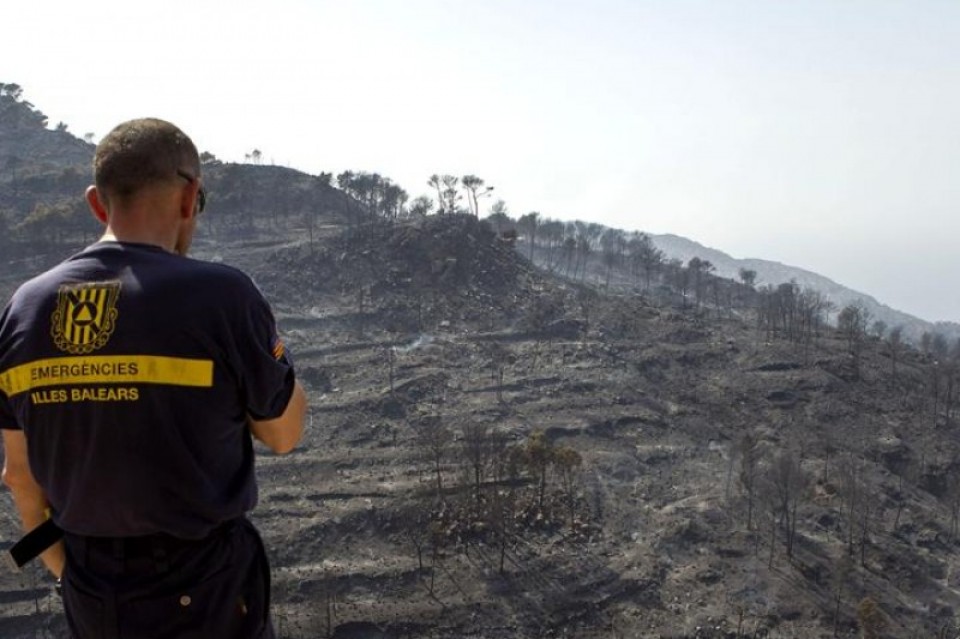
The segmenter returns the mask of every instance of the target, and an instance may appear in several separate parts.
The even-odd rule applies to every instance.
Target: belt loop
[[[80,567],[85,568],[89,565],[89,549],[86,536],[68,535],[66,547],[73,549],[74,560]]]
[[[122,562],[125,557],[125,546],[123,538],[113,538],[111,541],[111,547],[113,558],[118,562]]]
[[[157,536],[151,540],[152,553],[157,573],[162,574],[168,572],[169,568],[168,552],[166,547],[165,540],[159,536]]]

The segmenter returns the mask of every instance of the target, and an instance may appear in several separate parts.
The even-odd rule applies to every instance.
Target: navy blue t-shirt
[[[249,277],[231,267],[185,258],[148,245],[104,241],[94,245],[20,287],[0,317],[0,428],[22,429],[27,439],[30,467],[50,501],[55,522],[70,533],[97,536],[132,536],[162,532],[185,538],[201,538],[214,527],[253,508],[257,500],[252,443],[246,418],[269,419],[281,416],[293,392],[294,370],[277,331],[270,307]]]

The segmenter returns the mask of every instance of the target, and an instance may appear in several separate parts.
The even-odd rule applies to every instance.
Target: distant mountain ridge
[[[0,83],[0,186],[0,222],[12,227],[21,221],[42,202],[76,202],[80,209],[86,209],[81,201],[83,189],[89,182],[90,161],[95,147],[68,132],[65,123],[49,130],[46,116],[31,104],[20,99],[18,86]],[[216,224],[230,217],[246,218],[267,212],[271,215],[296,213],[312,220],[312,211],[342,215],[350,213],[352,198],[319,176],[311,176],[286,167],[214,163],[205,165],[205,178],[217,196],[211,209],[220,209]],[[882,304],[871,296],[841,285],[826,277],[800,268],[762,259],[736,259],[723,252],[673,234],[650,235],[655,245],[670,258],[677,258],[685,263],[694,257],[710,261],[720,276],[737,280],[741,268],[756,270],[759,284],[778,284],[795,280],[801,288],[809,287],[820,291],[840,308],[859,300],[874,319],[883,321],[890,327],[902,325],[906,339],[917,342],[926,331],[940,333],[949,339],[960,338],[960,324],[949,322],[932,323]],[[86,212],[80,216],[88,222]]]
[[[939,333],[950,339],[960,338],[960,324],[952,322],[930,322],[883,304],[869,295],[844,286],[822,275],[797,267],[773,261],[753,258],[737,259],[719,250],[704,246],[692,240],[672,234],[650,234],[651,241],[669,258],[679,259],[685,263],[694,257],[710,261],[719,276],[738,280],[741,268],[756,271],[758,285],[770,284],[774,286],[794,280],[801,288],[817,289],[839,308],[859,301],[870,313],[873,319],[883,321],[888,327],[903,326],[904,337],[914,342],[919,341],[924,332]]]

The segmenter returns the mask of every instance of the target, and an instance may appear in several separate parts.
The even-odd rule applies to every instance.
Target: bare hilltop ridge
[[[303,443],[289,456],[259,455],[260,503],[254,515],[272,553],[278,633],[283,638],[387,638],[668,637],[672,639],[762,637],[954,638],[959,634],[960,442],[956,418],[960,349],[942,334],[928,334],[913,347],[898,326],[884,325],[864,305],[833,306],[823,293],[797,284],[759,286],[748,268],[735,279],[719,277],[709,258],[669,259],[648,237],[573,226],[579,237],[556,236],[545,220],[451,213],[419,215],[350,181],[361,177],[385,192],[385,178],[353,173],[342,181],[271,166],[223,164],[208,156],[204,171],[211,196],[196,257],[233,263],[251,274],[270,299],[311,399],[310,423]],[[1,255],[0,292],[7,296],[19,282],[93,239],[97,229],[76,206],[88,169],[77,164],[31,163],[21,150],[15,171],[0,169]],[[58,601],[39,565],[20,573],[0,572],[0,637],[66,637]],[[7,141],[51,134],[39,120],[13,137],[5,113],[24,104],[0,89],[0,154],[8,153]],[[0,550],[20,536],[9,492],[1,492]]]

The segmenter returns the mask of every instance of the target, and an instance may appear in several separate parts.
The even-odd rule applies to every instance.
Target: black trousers
[[[62,589],[67,620],[74,639],[275,639],[269,615],[270,597],[270,574],[265,550],[257,530],[244,517],[222,525],[203,540],[181,540],[165,535],[125,538],[100,538],[65,535],[67,559],[62,581]]]

